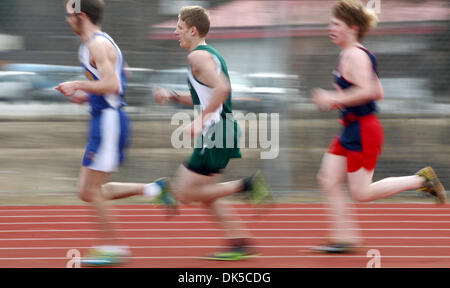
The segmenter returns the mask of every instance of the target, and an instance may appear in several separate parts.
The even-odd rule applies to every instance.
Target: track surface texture
[[[117,232],[123,244],[130,247],[133,256],[121,267],[175,268],[364,268],[368,266],[414,268],[450,267],[450,205],[439,206],[425,203],[403,204],[354,204],[351,211],[362,232],[364,243],[356,253],[341,255],[311,253],[310,248],[323,243],[329,235],[329,212],[323,203],[313,204],[278,204],[271,207],[253,207],[242,204],[233,204],[233,212],[250,232],[261,255],[240,261],[211,261],[200,259],[206,254],[226,248],[226,239],[209,212],[201,206],[181,206],[179,215],[168,219],[163,208],[150,205],[118,205],[112,206]],[[0,206],[0,267],[54,268],[76,267],[77,251],[83,256],[91,246],[99,244],[99,237],[94,213],[89,206],[75,205],[40,206]]]

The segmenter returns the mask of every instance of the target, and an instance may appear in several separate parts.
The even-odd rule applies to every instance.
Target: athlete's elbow
[[[227,94],[231,93],[231,85],[229,81],[224,81],[220,86],[221,90],[225,93]]]
[[[377,100],[383,100],[384,98],[384,89],[380,86],[378,90],[377,97],[376,101]]]
[[[119,94],[120,90],[120,85],[118,81],[109,81],[109,82],[106,89],[108,94],[110,93],[113,94]]]
[[[367,101],[375,101],[383,99],[384,95],[382,94],[384,94],[382,89],[379,88],[382,86],[376,87],[378,86],[373,86],[365,88],[362,94],[366,96],[364,97],[367,98]]]
[[[231,93],[231,86],[228,84],[223,84],[218,87],[217,88],[218,94],[221,95],[224,101],[228,98]]]
[[[377,82],[373,84],[375,85],[372,85],[372,93],[374,100],[382,100],[384,97],[384,90],[380,82],[379,81],[375,81]]]
[[[377,87],[373,89],[371,93],[373,100],[378,101],[383,99],[384,97],[384,92],[381,86],[379,87]]]
[[[119,94],[120,92],[120,85],[115,85],[113,88],[113,92],[114,90],[113,94]]]

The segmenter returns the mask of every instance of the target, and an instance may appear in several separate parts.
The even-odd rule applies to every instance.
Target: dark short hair
[[[80,10],[86,14],[92,23],[97,25],[101,22],[103,14],[104,6],[104,1],[102,0],[78,0],[80,4]],[[67,5],[70,0],[65,0],[65,5]],[[73,2],[73,6],[71,7],[75,8],[75,1],[71,1]]]

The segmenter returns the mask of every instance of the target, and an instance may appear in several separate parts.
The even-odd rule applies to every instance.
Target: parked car
[[[258,87],[264,87],[265,92],[271,90],[275,93],[280,93],[285,95],[284,98],[285,102],[296,103],[302,96],[299,90],[302,88],[300,78],[298,75],[279,73],[258,72],[260,73],[253,73],[244,75]]]
[[[283,106],[280,104],[284,102],[285,90],[280,88],[272,87],[257,87],[244,75],[238,72],[230,71],[229,74],[232,87],[232,106],[234,110],[242,110],[254,112],[274,112],[279,111]],[[150,87],[158,86],[171,89],[185,91],[188,89],[187,82],[188,74],[185,68],[176,69],[155,70],[150,79]],[[180,107],[187,107],[179,105],[174,104]]]
[[[36,73],[30,72],[6,71],[0,71],[0,101],[25,101],[30,100],[29,93],[33,90],[34,82],[37,76]]]
[[[12,64],[3,65],[3,70],[20,72],[23,73],[34,73],[33,87],[28,92],[28,96],[29,100],[40,101],[47,101],[54,102],[67,101],[60,93],[54,89],[59,83],[80,78],[83,74],[82,67],[76,66],[55,65],[20,63],[16,63]]]
[[[149,84],[149,80],[156,71],[152,69],[142,68],[126,68],[127,78],[127,84],[125,94],[125,100],[128,105],[133,106],[152,105],[154,102],[151,92],[151,88]]]
[[[39,81],[34,81],[32,89],[28,90],[29,98],[36,101],[51,102],[60,102],[67,101],[60,92],[53,89],[60,83],[70,81],[81,81],[86,79],[83,69],[79,66],[52,65],[42,64],[36,64],[18,63],[16,64],[8,64],[3,67],[4,70],[13,71],[17,71],[31,73],[37,77],[39,77]],[[138,68],[126,68],[127,81],[127,85],[125,93],[125,97],[128,104],[132,106],[139,106],[151,102],[151,88],[149,87],[148,80],[151,77],[152,69]]]
[[[20,73],[31,73],[34,77],[33,81],[27,81],[33,85],[29,86],[21,86],[24,90],[22,94],[27,96],[30,100],[45,102],[47,101],[54,102],[62,102],[67,100],[58,92],[54,89],[59,83],[67,81],[85,80],[83,69],[77,66],[49,65],[43,64],[8,64],[3,68],[12,71],[20,71]],[[188,73],[186,68],[174,69],[164,69],[158,70],[142,68],[127,68],[127,86],[125,92],[125,99],[129,106],[155,105],[152,93],[152,88],[156,86],[185,91],[188,89],[187,82]],[[286,107],[292,93],[287,89],[283,87],[276,87],[260,86],[254,85],[249,76],[236,72],[230,71],[230,75],[232,88],[232,105],[234,110],[242,110],[254,112],[276,112]],[[174,103],[174,107],[181,108],[188,108],[180,104]]]

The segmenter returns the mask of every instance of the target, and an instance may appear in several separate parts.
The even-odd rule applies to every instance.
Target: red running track
[[[271,208],[254,208],[247,205],[234,205],[234,212],[251,233],[261,256],[241,261],[221,262],[202,260],[200,256],[225,248],[226,242],[222,232],[218,229],[208,211],[200,206],[182,206],[179,215],[167,220],[164,209],[150,205],[113,205],[114,222],[123,243],[130,246],[132,253],[131,260],[123,267],[196,268],[261,268],[348,267],[363,268],[374,261],[382,267],[450,267],[450,205],[438,206],[431,204],[354,204],[352,212],[359,223],[364,240],[364,244],[358,253],[349,255],[331,255],[312,253],[308,248],[322,243],[329,233],[329,213],[323,204],[279,204]],[[82,255],[93,245],[99,244],[94,215],[89,206],[0,206],[0,267],[66,267],[71,259],[68,255],[69,249],[77,249]],[[373,248],[377,254],[371,254]]]

